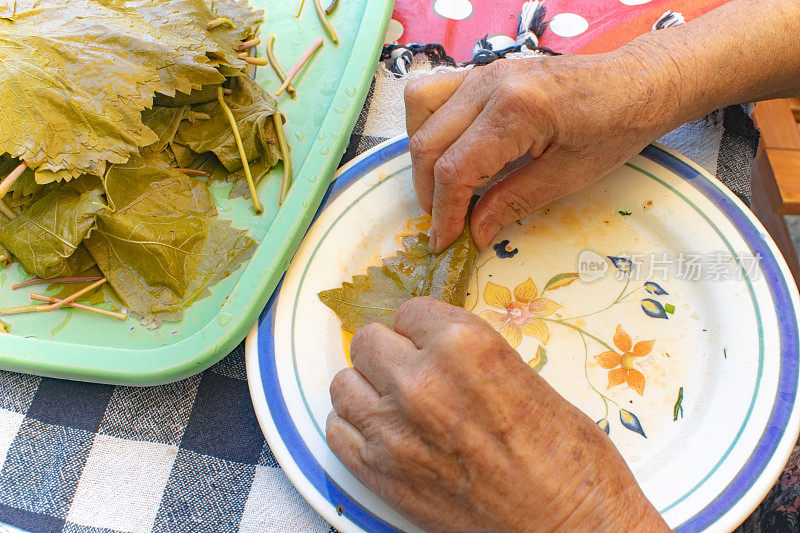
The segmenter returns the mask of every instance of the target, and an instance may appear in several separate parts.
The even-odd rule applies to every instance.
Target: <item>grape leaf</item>
[[[0,242],[11,252],[27,271],[38,277],[46,278],[76,274],[93,264],[84,252],[75,253],[81,242],[92,230],[97,215],[102,209],[102,188],[99,179],[83,179],[80,184],[69,182],[51,188],[11,221],[0,222]]]
[[[169,107],[181,107],[210,102],[217,100],[217,84],[212,85],[205,85],[198,89],[194,90],[187,94],[178,92],[173,96],[166,96],[159,93],[156,94],[153,102],[154,106]]]
[[[97,264],[96,263],[82,242],[72,255],[66,259],[62,266],[60,264],[58,271],[47,277],[67,277],[81,275],[85,273]]]
[[[33,179],[33,170],[27,167],[10,188],[10,192],[27,196],[32,194],[37,185]],[[6,155],[0,157],[0,180],[14,170],[21,162],[19,159],[13,158]],[[9,197],[5,195],[4,200],[7,201]]]
[[[467,225],[456,241],[441,254],[435,255],[428,251],[428,235],[423,233],[403,238],[404,249],[393,256],[384,259],[381,267],[368,267],[366,275],[355,275],[350,282],[344,282],[341,287],[320,292],[319,296],[322,302],[334,311],[341,320],[342,329],[352,332],[369,323],[380,322],[392,328],[394,313],[403,302],[418,296],[431,296],[456,306],[464,305],[477,251]]]
[[[280,151],[276,141],[276,134],[272,117],[277,110],[277,104],[274,98],[251,78],[244,73],[230,78],[230,87],[233,91],[231,95],[225,96],[225,100],[237,123],[248,162],[266,157],[270,168],[275,165],[280,158]],[[229,172],[234,172],[242,168],[241,160],[230,123],[217,100],[203,104],[192,106],[192,111],[209,114],[210,120],[193,122],[183,121],[178,128],[175,141],[198,153],[212,152]]]
[[[259,27],[264,22],[264,14],[263,10],[253,10],[247,0],[216,0],[212,3],[215,16],[223,16],[228,18],[234,23],[236,27],[232,33],[237,41],[244,41],[253,38],[257,36]],[[218,32],[213,35],[219,37]]]
[[[11,255],[9,251],[0,243],[0,269],[6,268],[11,262]]]
[[[148,146],[148,149],[158,152],[165,150],[173,140],[179,126],[189,108],[188,106],[171,107],[155,106],[151,109],[147,109],[142,112],[142,122],[156,134],[157,140],[152,144]]]
[[[194,161],[200,157],[200,155],[187,147],[173,141],[169,146],[168,152],[173,158],[178,167],[186,167],[191,166]],[[224,169],[217,160],[215,164]],[[216,159],[213,154],[209,154],[211,158]],[[209,168],[205,167],[203,170],[209,171]]]
[[[40,183],[87,174],[103,175],[106,163],[123,163],[141,147],[156,141],[156,135],[141,122],[141,110],[151,106],[155,92],[170,95],[224,82],[220,68],[236,72],[244,66],[233,50],[233,45],[251,34],[260,15],[251,12],[248,16],[245,2],[230,0],[216,3],[212,12],[202,0],[75,0],[68,2],[57,0],[17,0],[10,16],[0,18],[0,151],[25,160],[36,172]],[[245,26],[237,29],[221,27],[206,31],[205,22],[220,15],[215,10],[228,8]]]
[[[239,197],[249,199],[251,196],[248,183],[243,169],[238,169],[240,170],[227,174],[226,181],[234,183],[229,193],[229,198],[235,198]],[[275,166],[270,157],[262,157],[252,162],[249,162],[251,172],[255,186],[257,187],[270,170]]]
[[[215,156],[212,156],[203,168],[205,170],[210,172],[212,179],[222,182],[233,183],[228,197],[232,199],[241,197],[247,199],[251,198],[249,188],[243,168],[233,172],[229,172],[219,161]],[[249,161],[250,170],[253,178],[256,188],[273,167],[268,157],[262,157],[253,161]],[[189,149],[173,143],[171,147],[173,151],[177,148],[181,151],[181,157],[185,159],[193,155],[196,157],[196,153]]]
[[[263,21],[263,10],[253,10],[247,0],[215,0],[211,3],[204,0],[151,0],[143,2],[126,2],[137,11],[151,24],[167,32],[171,32],[200,41],[205,54],[212,64],[230,66],[234,69],[223,74],[233,73],[241,69],[245,64],[239,60],[236,48],[242,41],[255,37],[259,26]],[[233,28],[224,24],[210,30],[206,28],[207,22],[221,17],[227,18],[234,24]],[[116,4],[115,0],[104,0],[106,4]],[[171,92],[158,91],[164,94],[174,94]]]
[[[230,83],[233,93],[225,98],[237,122],[243,144],[253,178],[256,186],[281,158],[272,116],[277,110],[276,101],[251,78],[243,74],[231,78]],[[171,147],[179,162],[189,160],[197,153],[211,152],[217,157],[206,167],[216,176],[223,176],[226,181],[234,183],[228,197],[250,197],[249,191],[237,146],[228,120],[216,100],[205,104],[192,106],[192,111],[208,114],[211,118],[207,121],[199,121],[194,124],[184,120],[179,128]]]
[[[106,184],[109,200],[116,209],[112,212],[105,210],[98,216],[97,227],[84,242],[102,272],[127,307],[138,314],[162,320],[180,320],[183,310],[207,291],[207,287],[227,275],[252,255],[256,243],[243,231],[231,227],[230,222],[216,218],[216,208],[204,183],[172,168],[165,154],[146,150],[123,165],[115,165],[109,173]]]
[[[249,198],[250,194],[240,157],[229,121],[219,105],[215,93],[214,101],[196,105],[175,107],[157,106],[143,113],[143,121],[158,134],[159,140],[150,147],[159,151],[168,145],[177,165],[181,167],[191,166],[201,154],[214,154],[203,168],[216,177],[233,183],[229,196]],[[226,96],[226,102],[236,119],[251,171],[256,186],[281,158],[272,116],[277,109],[275,100],[248,76],[238,75],[229,79],[233,94]]]

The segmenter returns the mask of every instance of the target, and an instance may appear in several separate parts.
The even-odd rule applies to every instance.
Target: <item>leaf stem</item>
[[[0,316],[26,313],[39,311],[42,306],[36,305],[28,305],[26,306],[21,306],[5,308],[0,310]]]
[[[43,278],[33,278],[20,282],[11,285],[11,289],[14,290],[31,285],[46,283],[76,283],[93,282],[102,279],[102,276],[74,276],[72,277],[65,277],[45,279]]]
[[[276,112],[273,116],[274,125],[283,163],[283,173],[278,200],[278,206],[281,207],[287,196],[292,184],[292,167],[291,156],[288,145],[286,141],[285,134],[283,127],[283,115]]]
[[[325,10],[322,8],[320,0],[314,0],[315,9],[318,16],[320,22],[323,27],[329,35],[331,39],[334,44],[338,44],[339,40],[337,32],[328,19]]]
[[[112,168],[113,168],[113,163],[107,167],[105,172],[101,179],[102,184],[108,205],[105,205],[98,202],[93,202],[94,205],[98,205],[102,207],[108,211],[108,212],[113,213],[116,211],[115,205],[109,193],[107,186],[107,181]]]
[[[257,214],[261,214],[263,211],[255,187],[240,134],[236,121],[231,111],[225,102],[222,87],[218,85],[217,90],[217,98],[220,105],[227,117],[232,129],[243,167],[250,191],[254,209]]]
[[[254,38],[243,42],[237,47],[237,51],[244,51],[254,47],[261,43],[260,38]]]
[[[232,29],[236,29],[235,24],[229,19],[225,17],[219,17],[207,22],[207,30],[212,30],[216,28],[224,25],[229,27]]]
[[[73,302],[69,302],[68,306],[78,309],[80,309],[117,319],[124,320],[128,318],[127,313],[119,313],[102,309],[95,307]],[[39,294],[37,293],[31,293],[29,297],[33,300],[54,303],[59,303],[63,300],[57,298]]]
[[[282,83],[286,81],[286,73],[278,61],[274,54],[274,46],[275,36],[271,33],[268,38],[267,51],[267,56],[270,64]],[[296,92],[294,86],[290,83],[287,87],[287,91],[291,98],[295,98]]]
[[[330,16],[335,10],[338,6],[338,0],[332,0],[331,3],[325,10],[326,15]]]
[[[59,299],[58,301],[46,306],[37,306],[37,311],[48,311],[57,309],[74,301],[81,296],[98,287],[107,281],[105,277],[104,277],[99,280],[75,292],[63,299]]]
[[[76,299],[106,282],[106,278],[101,278],[101,279],[75,292],[64,299],[57,300],[57,301],[48,305],[33,305],[13,307],[4,309],[0,309],[0,315],[18,314],[32,312],[46,312],[57,309],[65,305],[68,305]]]
[[[305,3],[305,0],[300,0],[298,4],[297,10],[295,16],[296,19],[299,19],[303,8]]]
[[[245,56],[239,56],[239,59],[251,65],[258,66],[265,66],[269,65],[269,61],[267,59],[258,57],[254,57],[247,55]]]
[[[283,83],[276,92],[276,96],[280,96],[281,93],[288,88],[294,78],[309,60],[317,49],[323,44],[323,38],[319,35],[309,46],[288,71],[287,76]]]
[[[22,161],[19,165],[12,170],[0,184],[0,199],[2,199],[16,181],[28,167],[25,161]]]
[[[1,198],[0,200],[0,211],[4,215],[10,220],[12,220],[16,217],[16,213],[12,210],[8,206]]]
[[[208,177],[210,176],[209,172],[201,170],[189,168],[177,168],[175,169],[189,176],[202,177]]]

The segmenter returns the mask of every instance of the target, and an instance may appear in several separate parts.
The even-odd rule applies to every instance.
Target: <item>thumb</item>
[[[553,201],[569,194],[596,180],[587,178],[587,173],[573,164],[569,165],[567,157],[561,152],[549,157],[544,156],[510,173],[486,191],[477,203],[472,213],[471,226],[473,237],[478,248],[483,248],[489,245],[501,229]]]

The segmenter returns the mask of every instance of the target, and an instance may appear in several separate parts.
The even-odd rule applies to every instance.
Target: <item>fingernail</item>
[[[479,227],[477,243],[480,248],[488,246],[503,226],[495,221],[491,220],[484,221]]]

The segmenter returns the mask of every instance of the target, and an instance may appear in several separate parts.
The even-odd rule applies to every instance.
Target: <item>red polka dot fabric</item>
[[[653,24],[666,10],[681,12],[687,21],[694,19],[726,2],[726,0],[546,0],[544,4],[547,9],[546,20],[552,22],[539,43],[557,51],[586,54],[612,50],[641,34],[651,30]],[[524,2],[520,0],[396,0],[393,17],[396,33],[402,31],[398,40],[402,44],[439,42],[459,62],[471,59],[471,50],[476,40],[484,35],[503,34],[514,37],[516,33],[517,16]]]

